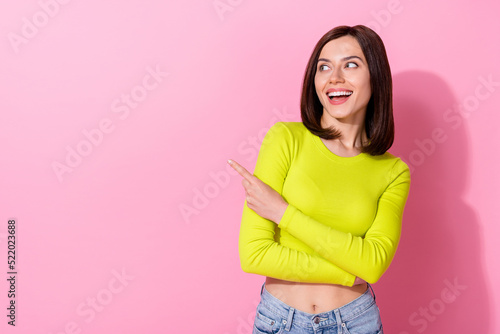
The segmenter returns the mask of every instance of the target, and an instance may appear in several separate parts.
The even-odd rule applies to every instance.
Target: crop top
[[[326,147],[319,136],[314,135],[300,122],[277,122],[266,133],[261,146],[254,171],[255,176],[282,195],[288,206],[278,225],[271,221],[261,217],[244,203],[238,244],[242,271],[294,282],[325,283],[352,286],[357,276],[369,283],[375,283],[388,268],[395,254],[400,238],[403,213],[410,186],[410,171],[406,163],[388,152],[374,156],[365,152],[353,157],[337,156]]]

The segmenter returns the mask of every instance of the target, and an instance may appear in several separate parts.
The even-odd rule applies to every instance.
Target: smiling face
[[[366,109],[371,96],[370,75],[368,65],[360,46],[356,39],[350,35],[346,35],[328,42],[323,48],[319,56],[314,80],[316,93],[323,107],[323,114],[321,119],[322,127],[335,126],[338,122],[363,125],[366,113]]]

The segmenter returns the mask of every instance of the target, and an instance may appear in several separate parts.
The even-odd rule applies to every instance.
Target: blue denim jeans
[[[298,310],[286,304],[269,293],[265,288],[265,282],[261,289],[261,300],[257,307],[253,330],[253,334],[279,334],[283,333],[292,334],[372,334],[383,333],[382,325],[378,306],[375,301],[375,295],[371,286],[358,298],[339,308],[326,312],[316,314],[312,314]]]

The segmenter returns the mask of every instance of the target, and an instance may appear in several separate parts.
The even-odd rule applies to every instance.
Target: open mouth
[[[353,94],[353,92],[351,91],[338,91],[336,92],[330,92],[328,93],[328,97],[332,100],[336,98],[342,98],[347,97]]]
[[[338,105],[343,103],[347,101],[349,97],[353,94],[353,91],[345,90],[341,90],[343,91],[331,91],[327,93],[328,99],[329,97],[329,102],[334,105]]]

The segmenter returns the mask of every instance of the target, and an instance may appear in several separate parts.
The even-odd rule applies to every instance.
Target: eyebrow
[[[356,58],[360,60],[363,64],[365,62],[358,56],[352,55],[354,56],[348,56],[341,59],[343,61],[345,61]],[[328,59],[324,58],[320,58],[319,57],[318,62],[321,61],[330,62],[330,63],[332,62]]]

